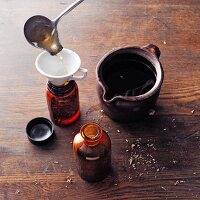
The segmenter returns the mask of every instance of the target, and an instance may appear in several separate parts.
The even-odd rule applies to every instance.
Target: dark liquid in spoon
[[[38,42],[38,46],[48,51],[50,54],[55,55],[59,53],[62,49],[62,46],[60,45],[57,31],[54,29],[53,28],[52,32],[48,33],[50,32],[45,32],[45,30],[42,31],[44,31],[43,34],[44,34],[40,41]]]

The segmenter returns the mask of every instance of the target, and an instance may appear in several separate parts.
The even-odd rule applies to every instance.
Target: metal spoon
[[[33,16],[27,20],[24,26],[24,34],[28,42],[35,47],[44,49],[48,51],[51,55],[55,55],[60,52],[63,48],[59,41],[58,35],[57,26],[58,23],[61,18],[72,10],[82,2],[85,0],[77,0],[56,17],[53,21],[44,16],[39,15]]]

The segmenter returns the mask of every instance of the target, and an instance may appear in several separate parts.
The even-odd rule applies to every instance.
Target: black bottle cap
[[[48,143],[52,138],[54,134],[54,130],[52,122],[45,118],[40,117],[32,119],[27,125],[26,130],[26,131],[28,138],[30,142],[36,145],[42,145]]]

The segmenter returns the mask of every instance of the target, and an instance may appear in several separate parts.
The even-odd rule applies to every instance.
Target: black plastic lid
[[[52,138],[54,134],[54,130],[52,122],[45,118],[39,117],[31,120],[27,125],[26,130],[28,138],[30,142],[36,145],[42,145],[48,143]]]

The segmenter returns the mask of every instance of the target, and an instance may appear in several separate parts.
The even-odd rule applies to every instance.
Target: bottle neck
[[[103,131],[99,125],[95,123],[87,123],[89,124],[85,124],[81,129],[80,132],[84,140],[85,145],[90,146],[94,146],[98,144],[102,136],[102,133]]]
[[[67,82],[64,84],[60,86],[56,86],[54,85],[49,81],[47,83],[47,87],[49,91],[56,95],[62,96],[63,95],[72,91],[75,85],[75,81],[74,80],[70,80],[72,81]]]

